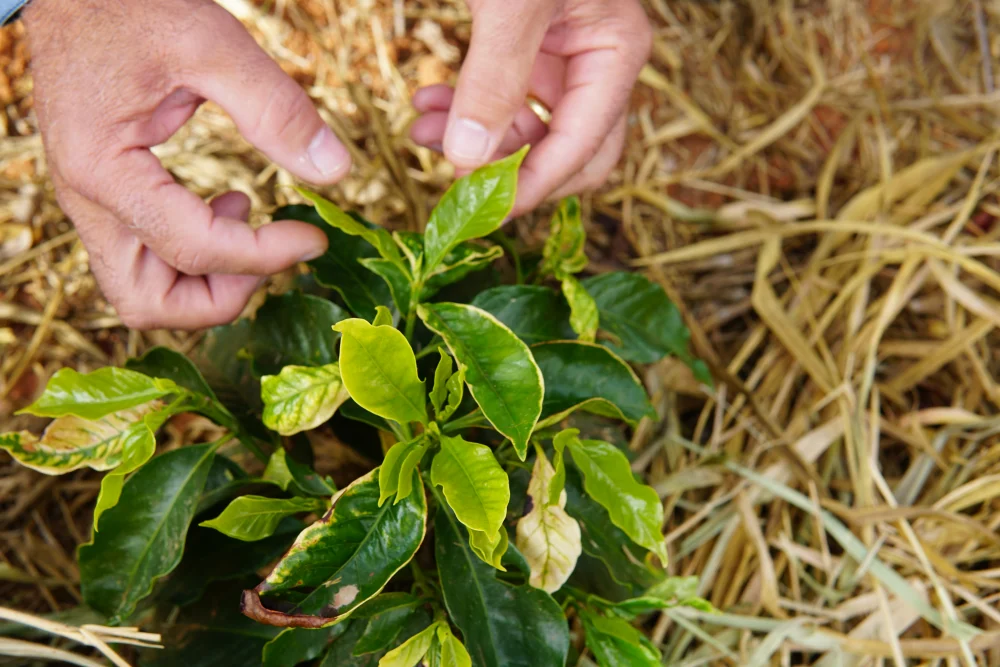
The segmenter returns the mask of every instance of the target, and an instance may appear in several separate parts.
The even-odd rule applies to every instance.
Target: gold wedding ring
[[[526,99],[526,104],[531,110],[545,125],[550,125],[552,118],[552,113],[546,105],[533,95],[529,95]]]

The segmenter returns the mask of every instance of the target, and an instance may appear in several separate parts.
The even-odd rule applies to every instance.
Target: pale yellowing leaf
[[[264,404],[263,417],[264,424],[270,429],[286,436],[315,428],[328,421],[349,396],[342,382],[339,364],[332,363],[320,367],[300,366],[285,366],[278,375],[264,376],[261,381],[261,397]]]

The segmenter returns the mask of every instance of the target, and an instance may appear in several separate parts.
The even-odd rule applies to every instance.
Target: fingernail
[[[301,257],[300,262],[308,262],[316,259],[320,257],[325,253],[325,249],[314,249]]]
[[[324,178],[331,178],[343,171],[350,161],[350,155],[337,139],[333,132],[327,127],[323,127],[316,135],[308,146],[307,153],[308,158],[317,172]]]
[[[476,121],[460,118],[453,123],[446,135],[445,140],[447,147],[447,152],[450,156],[463,161],[474,162],[480,162],[486,160],[490,149],[491,139],[489,133],[485,127]]]

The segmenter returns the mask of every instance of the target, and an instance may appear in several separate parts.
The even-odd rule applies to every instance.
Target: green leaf
[[[484,562],[501,571],[507,571],[503,564],[503,559],[509,548],[509,537],[505,527],[501,526],[499,532],[491,535],[485,532],[474,530],[469,530],[469,545],[473,552]]]
[[[592,343],[595,339],[599,321],[597,305],[591,296],[573,276],[565,275],[562,279],[562,289],[571,309],[570,323],[575,332],[579,335],[579,340]]]
[[[474,398],[496,430],[511,440],[521,460],[526,456],[528,440],[541,412],[544,388],[542,376],[527,346],[495,318],[484,311],[468,305],[439,303],[419,306],[418,313],[426,325],[442,337],[458,363],[467,367],[466,381]]]
[[[437,627],[435,623],[412,637],[398,647],[387,653],[378,663],[379,667],[414,667],[420,662],[430,649]]]
[[[690,333],[685,325],[678,309],[669,299],[663,289],[640,274],[624,272],[612,272],[589,278],[582,282],[583,286],[593,297],[598,307],[601,328],[614,335],[619,342],[605,344],[624,359],[641,363],[654,363],[668,354],[674,354],[692,369],[699,380],[710,385],[711,377],[703,361],[695,359],[689,350]]]
[[[122,491],[122,502],[105,513],[101,532],[95,534],[91,542],[80,547],[78,557],[83,598],[88,605],[109,617],[114,624],[120,624],[133,613],[138,602],[149,594],[156,580],[171,572],[180,561],[184,548],[187,531],[212,464],[214,447],[210,445],[195,445],[167,452],[152,460],[126,482]]]
[[[401,593],[382,594],[365,605],[354,614],[359,617],[363,612],[369,621],[353,650],[353,655],[357,656],[386,650],[390,648],[421,601],[412,595]],[[374,603],[378,603],[377,608],[367,609]]]
[[[316,512],[326,509],[326,503],[319,499],[304,498],[279,499],[248,495],[238,497],[229,504],[217,518],[200,522],[200,526],[214,529],[232,538],[250,542],[262,539],[272,535],[283,518],[303,512]]]
[[[335,362],[321,366],[285,366],[278,375],[264,375],[261,380],[261,397],[264,404],[263,421],[268,428],[286,436],[315,428],[329,420],[340,406],[349,396],[342,383],[339,364]]]
[[[431,484],[440,486],[449,505],[459,520],[469,529],[483,532],[490,538],[497,534],[506,516],[510,493],[507,475],[497,462],[490,448],[484,445],[468,442],[461,438],[442,435],[440,439],[441,449],[434,458],[431,468]]]
[[[442,623],[437,626],[437,637],[440,648],[440,667],[471,667],[471,657],[464,645],[460,640],[455,637],[447,623]]]
[[[349,309],[358,316],[368,320],[375,317],[376,307],[390,303],[390,294],[384,282],[358,262],[364,258],[375,257],[379,254],[372,245],[360,236],[350,235],[325,222],[313,206],[303,205],[291,205],[276,210],[272,216],[274,220],[297,220],[309,223],[323,230],[328,239],[328,248],[324,255],[308,263],[316,280],[319,284],[337,291],[343,298]],[[374,225],[366,224],[355,216],[356,221],[374,231]]]
[[[421,294],[421,300],[426,301],[444,287],[459,281],[471,273],[485,268],[504,254],[500,246],[484,246],[477,243],[466,242],[458,245],[447,254],[438,266],[429,272],[425,277],[424,289]],[[397,239],[417,261],[421,262],[424,254],[424,235],[412,232],[395,232]]]
[[[388,432],[392,430],[386,420],[366,410],[360,406],[352,399],[347,399],[338,410],[337,414],[351,420],[368,425],[376,429]]]
[[[411,279],[405,268],[401,265],[385,259],[375,258],[365,258],[358,261],[368,270],[382,279],[389,291],[398,311],[403,314],[409,312],[412,295]]]
[[[319,657],[332,639],[343,634],[344,629],[337,626],[319,629],[287,628],[267,643],[261,651],[262,667],[292,667]]]
[[[376,314],[372,321],[373,326],[394,326],[393,316],[390,310],[384,306],[378,306],[376,310]]]
[[[161,595],[172,604],[182,606],[195,602],[200,598],[208,585],[214,582],[231,580],[251,575],[276,561],[287,549],[296,536],[306,525],[294,518],[283,519],[270,537],[251,543],[233,539],[213,529],[194,526],[190,528],[181,564],[170,574]]]
[[[430,399],[436,416],[440,414],[447,398],[448,394],[447,382],[451,378],[452,374],[453,361],[451,357],[443,348],[439,348],[440,359],[435,371],[433,388],[430,394]]]
[[[380,493],[379,500],[380,507],[388,498],[395,496],[397,503],[406,498],[412,488],[412,484],[406,483],[406,479],[412,480],[412,474],[416,465],[422,457],[427,448],[428,444],[424,435],[420,435],[416,438],[406,442],[394,444],[386,453],[379,476]]]
[[[242,602],[244,613],[260,622],[277,626],[317,628],[332,625],[344,619],[355,609],[379,593],[395,573],[409,562],[422,542],[426,525],[426,501],[419,479],[414,479],[417,490],[400,503],[379,505],[378,468],[351,484],[336,497],[331,508],[323,518],[303,531],[287,553],[262,583],[252,590],[245,591]],[[311,590],[308,595],[287,613],[265,608],[260,596],[265,593],[281,593]]]
[[[550,593],[557,591],[569,578],[582,551],[580,525],[565,512],[566,491],[554,486],[562,482],[556,478],[556,469],[550,464],[543,451],[539,447],[528,492],[532,500],[531,510],[517,522],[516,544],[530,567],[530,585]],[[553,492],[557,499],[552,503]]]
[[[550,223],[550,233],[543,250],[542,273],[554,275],[560,279],[567,275],[578,273],[588,265],[588,259],[585,253],[586,233],[582,223],[579,199],[575,195],[562,200]]]
[[[100,491],[95,506],[93,520],[94,531],[98,531],[98,522],[103,513],[117,504],[121,495],[126,475],[137,470],[153,457],[155,450],[155,434],[171,413],[170,409],[147,413],[141,421],[126,431],[122,439],[121,449],[122,453],[122,463],[114,470],[106,474],[102,481]]]
[[[464,241],[487,236],[499,227],[511,212],[516,196],[518,170],[527,152],[527,146],[508,157],[483,167],[455,182],[442,197],[429,219],[424,239],[425,254],[424,271],[429,274],[438,266],[452,248]]]
[[[541,342],[574,339],[576,335],[569,322],[570,312],[566,301],[555,291],[545,286],[521,285],[505,285],[488,289],[478,294],[472,302],[472,305],[487,311],[509,328],[520,338],[530,345]]]
[[[617,447],[606,442],[595,440],[579,440],[577,429],[568,429],[555,436],[563,441],[584,478],[584,488],[587,494],[608,510],[612,522],[621,529],[635,542],[656,554],[665,567],[667,560],[667,553],[661,530],[663,523],[663,509],[658,496],[652,488],[636,481],[627,458]]]
[[[351,396],[359,405],[375,414],[404,424],[413,421],[427,423],[426,400],[424,384],[417,376],[416,359],[404,335],[394,328],[387,326],[376,327],[362,319],[349,319],[336,325],[334,329],[342,334],[340,361],[343,382]]]
[[[464,395],[465,378],[467,370],[466,365],[459,365],[458,370],[450,376],[446,384],[447,394],[447,403],[441,412],[437,417],[442,422],[446,422],[455,412],[461,405]]]
[[[335,205],[317,194],[302,188],[295,188],[298,193],[312,203],[323,220],[333,227],[347,234],[360,237],[376,249],[382,257],[401,265],[402,261],[399,251],[388,232],[384,229],[378,227],[371,229],[361,222],[347,214]]]
[[[171,380],[151,378],[141,373],[120,368],[105,367],[84,375],[71,368],[65,368],[56,372],[49,381],[43,394],[31,405],[21,410],[17,414],[25,413],[45,417],[60,417],[71,415],[88,420],[97,420],[107,415],[136,407],[167,395],[183,391]]]
[[[202,340],[191,352],[190,358],[220,401],[239,421],[244,428],[266,441],[273,436],[259,423],[259,414],[261,406],[259,381],[253,370],[249,352],[252,322],[246,318],[231,324],[212,328],[208,330]]]
[[[601,667],[659,667],[661,663],[661,655],[654,645],[635,628],[626,621],[618,618],[610,618],[598,615],[588,610],[584,609],[579,612],[584,627],[586,644],[593,654]]]
[[[337,361],[336,350],[337,335],[331,332],[332,326],[349,317],[348,313],[335,304],[322,298],[295,291],[278,296],[271,296],[257,312],[252,325],[250,349],[257,367],[263,374],[276,375],[287,365],[308,366],[323,366]]]
[[[143,428],[142,420],[146,415],[164,408],[164,404],[156,399],[147,403],[106,415],[93,421],[70,415],[58,418],[51,422],[40,438],[27,431],[0,435],[0,449],[6,450],[22,465],[47,475],[58,475],[85,467],[100,471],[112,469],[121,463],[124,443],[135,436],[136,427]]]
[[[461,631],[465,645],[477,667],[564,667],[569,647],[569,628],[560,606],[545,592],[526,585],[513,586],[496,579],[496,570],[479,559],[468,545],[464,528],[444,505],[440,505],[435,520],[435,548],[438,570],[446,575],[441,578],[442,593],[450,617]]]
[[[638,593],[662,580],[664,575],[650,566],[647,557],[648,551],[632,543],[628,536],[612,522],[609,512],[585,493],[580,474],[569,466],[566,470],[567,513],[579,522],[581,529],[583,551],[601,561],[615,581],[625,586],[634,588]]]
[[[633,425],[644,416],[655,417],[655,413],[642,385],[630,367],[603,346],[577,341],[540,343],[532,347],[531,352],[545,379],[545,399],[539,428],[558,423],[575,410],[582,409],[599,415],[624,420]]]
[[[362,620],[349,620],[333,628],[347,627],[345,631],[333,641],[320,664],[321,667],[377,667],[378,661],[382,653],[370,653],[355,657],[352,652],[358,640],[366,627],[366,622]]]
[[[313,471],[310,467],[300,463],[289,457],[284,449],[280,447],[272,453],[264,472],[263,479],[278,485],[284,492],[290,489],[297,495],[307,495],[323,497],[328,497],[336,492],[336,487],[331,479],[322,477]]]

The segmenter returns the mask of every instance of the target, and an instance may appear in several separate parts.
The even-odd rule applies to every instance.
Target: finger
[[[527,144],[534,144],[542,140],[547,133],[547,127],[531,109],[525,106],[518,111],[510,128],[505,134],[490,160],[496,160],[511,154]],[[429,111],[412,123],[410,130],[410,137],[415,143],[443,153],[443,142],[448,116],[447,111]]]
[[[487,162],[496,151],[528,94],[531,74],[546,31],[552,18],[553,4],[534,0],[510,0],[502,3],[488,2],[478,5],[474,14],[472,37],[469,50],[460,72],[443,142],[445,156],[458,167],[475,168]]]
[[[424,114],[433,111],[448,111],[454,98],[454,88],[445,84],[436,84],[418,89],[414,94],[412,99],[412,103],[414,107],[419,113]]]
[[[246,194],[236,191],[230,191],[216,197],[210,201],[210,206],[214,214],[219,217],[237,220],[246,221],[249,215],[251,208],[251,203],[250,199]]]
[[[265,225],[255,230],[240,219],[218,214],[201,199],[174,181],[151,152],[141,148],[134,148],[118,154],[96,160],[94,168],[83,174],[77,172],[66,175],[75,190],[88,199],[108,210],[143,243],[170,266],[187,275],[228,274],[268,275],[282,271],[297,263],[318,257],[327,249],[327,237],[321,230],[309,224],[295,221],[283,221]]]
[[[595,189],[604,184],[618,162],[625,144],[627,125],[625,116],[623,115],[594,157],[580,172],[574,175],[562,186],[551,195],[548,199],[557,200],[567,196]],[[515,207],[515,214],[523,213]]]
[[[621,2],[616,10],[621,14],[608,17],[602,29],[599,21],[590,30],[603,30],[599,35],[586,35],[574,43],[577,38],[556,34],[544,48],[562,53],[568,57],[565,80],[565,93],[554,108],[548,134],[529,154],[522,166],[519,187],[519,209],[531,209],[561,187],[593,160],[621,118],[627,106],[633,85],[649,51],[650,33],[647,20],[640,7]]]
[[[216,34],[193,41],[189,50],[191,72],[188,84],[200,95],[219,104],[233,119],[243,136],[272,160],[299,177],[315,183],[333,183],[344,177],[350,169],[351,156],[319,115],[312,101],[299,85],[282,70],[258,45],[238,21],[222,9],[217,8],[222,15],[212,28]]]

